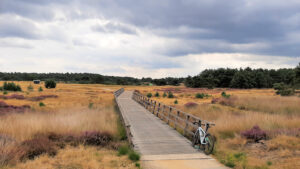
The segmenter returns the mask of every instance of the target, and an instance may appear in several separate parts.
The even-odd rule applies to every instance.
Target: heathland
[[[182,86],[126,86],[91,84],[72,84],[58,83],[55,89],[46,89],[43,84],[35,85],[31,82],[14,82],[22,88],[23,92],[4,92],[0,97],[0,134],[1,157],[0,162],[3,168],[52,168],[99,168],[99,166],[106,168],[138,168],[140,164],[130,160],[125,156],[119,156],[127,153],[126,144],[124,140],[124,132],[118,121],[118,115],[113,97],[113,91],[123,87],[127,90],[137,90],[153,99],[192,114],[216,124],[210,131],[216,138],[217,143],[213,155],[217,159],[226,166],[234,168],[277,169],[285,168],[289,169],[300,168],[300,97],[296,95],[283,97],[276,94],[274,89],[239,89],[217,88],[213,89],[201,88],[189,88]]]
[[[127,157],[121,155],[129,152],[122,127],[119,119],[112,91],[117,90],[118,86],[67,84],[60,83],[53,89],[46,89],[43,84],[34,84],[31,82],[15,82],[22,88],[22,92],[10,92],[4,91],[0,98],[0,168],[22,168],[26,169],[41,168],[76,168],[80,169],[91,168],[139,168],[139,163],[134,162]],[[120,149],[127,152],[120,153]]]
[[[143,94],[148,96],[152,99],[177,108],[191,114],[217,124],[209,130],[216,138],[217,143],[213,155],[217,159],[222,163],[229,167],[242,169],[246,168],[265,169],[289,169],[300,168],[300,97],[296,95],[294,96],[278,96],[273,89],[234,89],[218,88],[214,89],[177,87],[167,86],[169,87],[138,87],[137,90]]]

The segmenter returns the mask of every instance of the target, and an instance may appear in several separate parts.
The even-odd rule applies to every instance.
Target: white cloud
[[[99,5],[97,1],[89,0],[85,3],[70,0],[62,1],[49,1],[45,0],[39,4],[22,2],[24,9],[20,9],[20,4],[13,1],[3,0],[0,4],[0,71],[41,72],[89,72],[110,75],[116,75],[140,77],[150,77],[181,76],[194,75],[207,68],[213,68],[226,67],[237,68],[241,67],[266,68],[295,67],[300,60],[299,55],[299,31],[298,26],[295,22],[299,20],[299,14],[287,10],[292,6],[278,1],[272,5],[262,4],[258,1],[231,1],[236,3],[226,4],[226,7],[232,7],[232,11],[226,11],[222,5],[218,5],[215,1],[206,2],[203,7],[200,2],[192,0],[175,3],[166,0],[163,4],[152,1],[134,3],[102,1]],[[277,14],[278,22],[271,17],[253,17],[255,12],[262,15],[262,7],[266,8],[268,16],[272,16],[272,11],[277,9],[284,4],[284,11],[288,19],[282,21],[283,15]],[[281,24],[287,24],[289,29],[283,30]],[[144,11],[139,5],[147,6]],[[296,0],[291,2],[297,5]],[[182,10],[179,16],[178,9]],[[2,3],[5,9],[1,8]]]

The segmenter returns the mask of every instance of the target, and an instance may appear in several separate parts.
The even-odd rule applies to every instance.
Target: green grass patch
[[[131,151],[128,155],[129,159],[135,162],[140,160],[140,155],[136,152],[135,151]]]
[[[118,150],[118,155],[120,156],[125,155],[129,153],[130,149],[127,145],[123,145],[119,147]]]
[[[218,133],[221,139],[223,139],[234,138],[235,136],[234,132],[232,131],[226,130],[224,131],[219,131]]]
[[[40,101],[39,106],[42,107],[46,106],[42,101],[41,103]]]
[[[88,107],[90,108],[88,109],[92,109],[94,105],[94,103],[90,102],[92,103],[89,103]]]

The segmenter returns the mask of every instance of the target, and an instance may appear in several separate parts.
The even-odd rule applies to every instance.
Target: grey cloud
[[[241,43],[243,44],[260,42],[269,43],[272,47],[276,41],[283,41],[286,34],[290,31],[300,29],[300,25],[291,23],[293,21],[299,21],[299,16],[298,12],[300,8],[300,3],[292,0],[285,2],[278,0],[257,1],[241,0],[220,1],[216,0],[207,1],[201,0],[171,0],[159,1],[147,0],[143,1],[125,0],[120,1],[116,0],[107,0],[101,1],[89,0],[88,4],[92,4],[100,10],[105,17],[129,23],[133,25],[151,30],[158,35],[172,38],[189,39],[217,39],[223,42],[232,43]],[[300,51],[292,48],[289,51],[289,45],[276,45],[277,50],[280,48],[286,52],[281,53],[290,56],[296,56]],[[183,26],[193,30],[208,30],[207,33],[192,31],[184,33],[180,32],[177,34],[172,32]],[[273,54],[274,48],[270,48],[261,52],[266,53]],[[290,24],[284,24],[287,18],[290,18]],[[156,29],[160,29],[163,31],[155,32]],[[260,51],[252,51],[251,53],[257,53]],[[215,49],[218,51],[224,51],[221,49]]]
[[[17,48],[31,49],[34,48],[33,46],[25,43],[14,42],[6,41],[0,41],[0,47],[4,47]]]
[[[6,13],[13,13],[36,20],[52,20],[55,14],[55,9],[63,9],[66,15],[73,20],[91,18],[103,18],[112,21],[104,25],[95,25],[91,29],[98,32],[112,33],[137,34],[137,29],[149,31],[155,35],[161,37],[178,40],[179,44],[169,44],[164,48],[154,49],[153,52],[170,56],[180,56],[188,54],[214,52],[244,52],[256,54],[295,56],[299,56],[300,51],[298,37],[293,37],[287,40],[286,35],[290,32],[300,30],[300,14],[299,16],[300,2],[293,0],[286,1],[278,0],[255,1],[251,0],[232,0],[228,1],[212,0],[165,0],[161,1],[145,0],[141,1],[131,0],[87,0],[83,1],[77,0],[10,0],[0,0],[0,15]],[[18,36],[30,38],[38,38],[29,27],[16,28],[12,27],[9,32],[7,25],[0,31],[0,36]],[[252,43],[263,44],[267,44],[268,47],[262,48],[258,46],[253,48],[245,49],[243,47],[232,47],[232,44],[240,44],[240,46],[244,46]],[[77,41],[72,41],[76,45],[84,45]],[[291,44],[288,40],[294,41]],[[80,14],[76,12],[80,10]]]
[[[38,32],[38,30],[34,24],[28,21],[11,17],[8,16],[9,19],[8,19],[4,16],[5,17],[0,17],[0,37],[16,37],[30,39],[38,39],[40,38],[37,32]]]
[[[136,30],[135,29],[125,25],[124,24],[116,23],[108,22],[110,23],[108,23],[104,25],[96,25],[92,27],[92,30],[100,32],[109,33],[116,33],[133,34],[137,34]]]

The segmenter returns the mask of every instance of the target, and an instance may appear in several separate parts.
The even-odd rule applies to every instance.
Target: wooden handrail
[[[124,88],[121,88],[114,92],[114,97],[116,102],[119,109],[119,113],[120,119],[124,127],[125,127],[127,138],[128,141],[130,146],[132,147],[134,146],[132,142],[132,135],[130,129],[130,125],[126,118],[123,117],[122,110],[123,112],[122,108],[119,103],[117,98],[124,92]]]
[[[114,92],[114,96],[117,97],[124,92],[124,88],[122,88],[118,89],[118,90]]]
[[[194,135],[193,134],[193,130],[199,127],[198,126],[198,125],[193,124],[193,122],[200,122],[203,124],[215,124],[201,119],[200,118],[188,113],[182,111],[177,109],[177,108],[152,100],[141,94],[135,91],[133,94],[132,99],[144,107],[149,111],[174,128],[177,129],[181,130],[183,135],[188,136]]]

